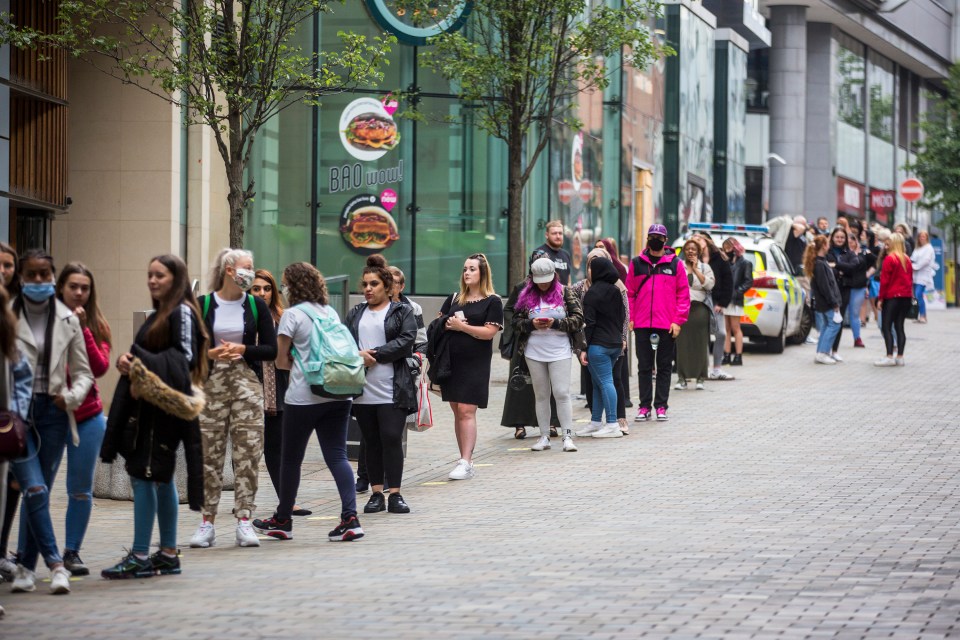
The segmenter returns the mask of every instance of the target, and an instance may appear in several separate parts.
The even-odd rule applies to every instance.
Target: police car
[[[726,238],[734,236],[745,249],[744,257],[753,264],[753,285],[744,295],[744,314],[741,318],[741,326],[744,336],[755,342],[763,342],[772,353],[782,353],[787,343],[802,344],[811,331],[812,317],[809,308],[809,295],[808,288],[773,237],[769,237],[769,228],[761,225],[690,223],[688,229],[690,233],[704,231],[708,233],[718,248]]]

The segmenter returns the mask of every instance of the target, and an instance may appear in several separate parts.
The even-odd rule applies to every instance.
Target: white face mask
[[[235,270],[234,281],[241,290],[245,292],[251,288],[255,277],[255,273],[252,269],[238,268]]]

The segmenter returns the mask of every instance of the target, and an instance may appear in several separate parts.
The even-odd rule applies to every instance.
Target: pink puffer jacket
[[[689,285],[683,262],[669,249],[661,258],[651,257],[646,250],[631,261],[626,283],[630,306],[630,318],[635,328],[669,329],[671,324],[683,325],[687,320],[690,307]]]

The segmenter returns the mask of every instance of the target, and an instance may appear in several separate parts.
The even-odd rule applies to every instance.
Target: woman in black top
[[[812,305],[815,311],[815,319],[819,336],[815,361],[820,364],[832,365],[838,362],[830,355],[834,339],[841,325],[840,312],[841,294],[832,268],[827,261],[827,255],[829,251],[829,239],[819,234],[808,245],[804,255],[804,272],[811,282]]]
[[[834,271],[841,297],[840,309],[842,314],[847,313],[851,294],[851,284],[848,280],[848,276],[859,269],[859,261],[856,255],[848,250],[848,232],[843,226],[837,226],[832,232],[829,239],[829,245],[826,260]],[[840,344],[843,325],[842,322],[833,343],[831,357],[838,362],[842,362],[843,358],[837,353]]]
[[[594,386],[591,427],[597,433],[620,433],[617,418],[617,397],[613,377],[614,364],[626,348],[623,338],[624,311],[621,290],[616,286],[618,275],[611,261],[598,256],[589,262],[591,286],[584,297],[583,306],[587,352],[581,352],[581,364],[589,367]],[[606,413],[606,426],[601,425],[601,417]]]
[[[733,380],[734,376],[722,370],[726,334],[723,310],[730,304],[733,294],[733,285],[732,274],[729,261],[723,251],[715,245],[709,235],[702,233],[694,236],[701,248],[701,260],[709,265],[714,275],[715,283],[711,295],[713,305],[711,309],[710,332],[714,335],[713,358],[713,367],[709,374],[709,380]]]
[[[210,362],[210,375],[204,386],[209,400],[200,418],[204,457],[204,501],[203,518],[189,544],[193,548],[207,548],[214,545],[216,536],[214,527],[223,483],[223,471],[228,435],[232,444],[232,461],[235,477],[233,514],[236,518],[236,545],[243,547],[258,547],[260,542],[249,520],[256,508],[255,501],[258,485],[259,463],[263,450],[264,415],[263,408],[262,362],[275,360],[277,356],[277,336],[272,313],[263,299],[248,293],[255,279],[252,253],[241,249],[223,249],[217,257],[211,274],[210,293],[199,301],[212,344],[207,353]]]
[[[448,297],[442,306],[440,313],[445,340],[450,357],[450,376],[441,383],[442,401],[449,402],[454,414],[456,434],[461,458],[449,475],[449,479],[462,480],[472,478],[475,473],[471,459],[476,442],[476,412],[478,408],[486,408],[488,401],[493,339],[503,326],[503,307],[501,299],[495,293],[489,264],[484,254],[479,253],[469,256],[465,261],[460,281],[460,291]]]
[[[856,235],[851,233],[848,238],[848,250],[855,263],[847,267],[843,275],[844,282],[849,288],[849,301],[846,310],[847,316],[854,338],[854,347],[864,348],[865,346],[861,338],[861,312],[867,291],[868,279],[872,272],[875,258],[866,248],[862,247]]]
[[[724,308],[724,318],[726,326],[726,335],[724,343],[724,354],[722,363],[737,366],[742,365],[743,337],[740,320],[744,313],[745,293],[752,287],[753,279],[753,265],[744,255],[745,251],[740,242],[734,237],[728,237],[722,244],[723,249],[729,261],[732,278],[732,294],[730,304]]]

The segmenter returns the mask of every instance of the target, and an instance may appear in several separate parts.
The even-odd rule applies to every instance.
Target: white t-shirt
[[[524,351],[525,357],[541,362],[553,362],[573,357],[568,335],[564,332],[554,329],[534,329],[529,338]],[[565,306],[563,302],[558,305],[551,305],[541,300],[539,305],[528,312],[531,320],[539,318],[562,319],[566,317]]]
[[[394,368],[393,363],[378,363],[366,369],[365,385],[362,395],[354,400],[354,404],[366,405],[393,404],[393,386]],[[361,315],[358,328],[359,346],[361,350],[378,348],[387,343],[384,324],[390,305],[378,311],[374,311],[367,307]]]
[[[289,337],[298,353],[305,357],[309,354],[311,334],[314,326],[310,317],[297,306],[284,310],[278,329],[278,334]],[[288,387],[285,398],[285,402],[292,405],[311,405],[340,400],[318,396],[311,392],[296,357],[292,356],[292,363]],[[322,317],[333,318],[339,321],[339,317],[335,310],[331,307],[314,303],[301,303],[308,304],[313,311]]]
[[[237,344],[242,344],[244,328],[243,309],[244,296],[237,300],[223,300],[216,292],[212,294],[217,304],[213,325],[214,341],[213,347],[221,345],[223,340]]]

